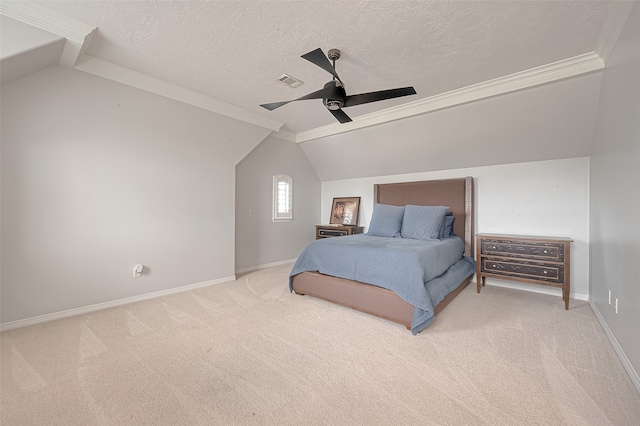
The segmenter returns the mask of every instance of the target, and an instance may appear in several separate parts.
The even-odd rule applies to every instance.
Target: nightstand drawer
[[[359,226],[341,225],[316,225],[316,239],[328,238],[335,237],[346,236],[363,233],[364,227]]]
[[[481,242],[481,255],[488,255],[510,257],[525,257],[531,259],[547,260],[557,262],[564,262],[564,244],[560,243],[554,243],[530,241],[494,240],[484,239]]]
[[[319,229],[318,232],[318,236],[321,237],[331,237],[344,236],[348,235],[348,232],[343,230],[335,230]]]
[[[555,283],[564,283],[564,265],[550,264],[517,260],[512,261],[503,258],[499,259],[486,258],[482,258],[481,267],[481,272],[503,276],[510,277]]]

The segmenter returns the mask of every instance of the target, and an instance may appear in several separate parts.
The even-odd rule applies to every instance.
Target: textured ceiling
[[[300,132],[335,123],[334,119],[318,100],[299,101],[269,113],[258,104],[297,98],[320,88],[332,78],[327,73],[299,56],[319,47],[326,52],[331,48],[339,48],[343,54],[335,66],[349,94],[409,86],[415,86],[417,95],[344,109],[351,118],[594,51],[608,10],[614,2],[568,1],[311,1],[299,2],[277,1],[41,1],[37,3],[98,29],[86,53],[286,123],[285,130]],[[292,89],[274,81],[285,72],[305,82],[300,88]]]

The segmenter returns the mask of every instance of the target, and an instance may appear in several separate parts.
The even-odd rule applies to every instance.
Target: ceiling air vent
[[[303,81],[300,80],[287,74],[283,74],[276,80],[292,88],[296,88],[304,84]]]

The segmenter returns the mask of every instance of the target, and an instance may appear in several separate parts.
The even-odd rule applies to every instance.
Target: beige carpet
[[[245,275],[234,282],[1,333],[1,425],[298,425],[640,425],[640,398],[586,301],[572,301],[570,311],[564,311],[560,298],[487,286],[479,296],[471,284],[439,315],[434,324],[416,337],[399,325],[305,296],[288,293],[287,277],[291,264]]]

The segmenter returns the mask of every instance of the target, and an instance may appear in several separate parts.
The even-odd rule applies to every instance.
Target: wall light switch
[[[144,265],[138,264],[134,266],[133,271],[133,277],[136,278],[140,277],[142,276],[143,266]]]

